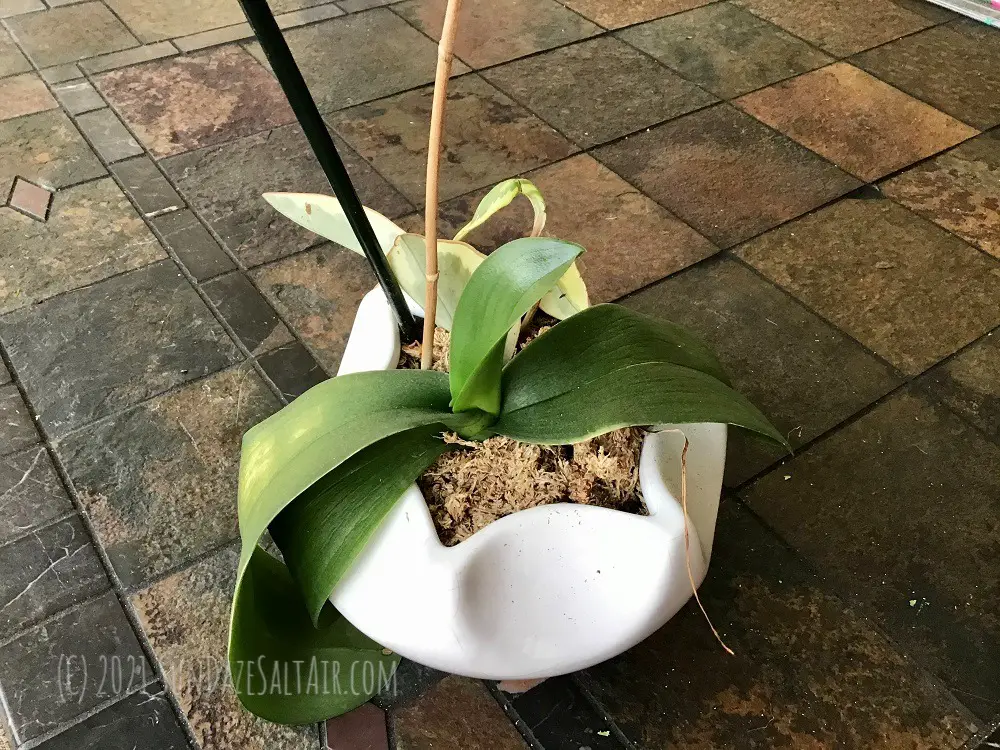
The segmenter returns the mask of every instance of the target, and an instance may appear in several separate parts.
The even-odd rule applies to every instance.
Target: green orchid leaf
[[[457,412],[476,409],[496,415],[500,407],[500,374],[503,364],[504,339],[512,327],[519,324],[521,318],[554,284],[583,250],[579,245],[560,240],[547,238],[522,238],[503,245],[492,253],[479,267],[468,282],[457,307],[453,324],[450,348],[450,385],[452,396],[452,409]]]
[[[454,314],[463,290],[474,272],[486,257],[469,244],[448,240],[438,240],[438,266],[439,274],[436,325],[450,331],[453,324]],[[418,304],[425,309],[426,279],[425,274],[426,262],[426,241],[423,236],[407,233],[397,237],[388,255],[388,261],[403,290]]]
[[[261,548],[255,547],[246,567],[233,605],[228,655],[233,685],[241,702],[249,711],[269,721],[285,724],[313,723],[353,710],[387,687],[400,657],[389,653],[358,631],[328,603],[324,609],[318,627],[314,627],[298,589],[284,565]]]
[[[321,194],[272,192],[263,194],[263,198],[280,213],[310,231],[362,255],[363,251],[340,203],[335,197]],[[365,206],[364,210],[371,223],[377,239],[384,252],[388,253],[396,238],[405,231],[383,215]]]
[[[483,198],[477,207],[471,220],[455,234],[454,240],[461,240],[470,233],[490,219],[495,214],[507,206],[519,195],[524,195],[531,203],[534,213],[534,220],[531,236],[539,236],[544,229],[546,218],[545,202],[538,188],[531,182],[525,179],[515,178],[500,183],[492,188]]]
[[[669,423],[720,422],[751,430],[788,447],[787,441],[746,398],[727,385],[717,360],[702,346],[677,328],[613,305],[599,305],[560,323],[527,345],[503,371],[502,386],[504,397],[501,415],[490,431],[525,442],[551,444],[575,443],[620,427]]]
[[[588,291],[577,265],[573,263],[558,281],[556,286],[544,295],[539,303],[540,309],[547,314],[559,320],[565,320],[590,306]]]
[[[312,486],[281,513],[270,526],[270,532],[295,580],[301,586],[311,618],[317,619],[335,587],[407,488],[437,457],[455,446],[440,439],[440,427],[426,426],[413,429],[385,438],[354,455]]]

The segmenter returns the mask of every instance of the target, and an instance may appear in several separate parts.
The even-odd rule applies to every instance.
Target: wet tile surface
[[[290,122],[294,117],[275,79],[246,52],[237,46],[214,49],[205,53],[149,63],[107,73],[97,79],[98,87],[154,156],[161,157],[219,143]]]
[[[877,621],[915,662],[929,667],[948,683],[956,697],[985,719],[995,715],[1000,705],[1000,687],[992,677],[1000,667],[994,644],[1000,632],[994,609],[1000,591],[995,568],[995,528],[1000,516],[1000,450],[946,410],[906,393],[896,396],[759,482],[746,496],[752,507],[839,589],[877,613]]]
[[[142,627],[159,661],[166,664],[205,664],[220,667],[226,663],[226,649],[231,601],[238,559],[238,549],[228,549],[160,582],[131,598]],[[224,679],[214,683],[188,678],[178,669],[172,688],[201,748],[208,750],[312,750],[319,745],[316,727],[288,727],[260,720],[242,708],[229,682]]]
[[[460,33],[455,42],[455,54],[463,61],[476,68],[502,63],[512,59],[573,42],[600,32],[599,28],[554,0],[497,0],[491,4],[463,4],[459,15]],[[393,10],[436,41],[440,38],[447,0],[409,0],[394,6]]]
[[[11,209],[0,209],[0,233],[8,239],[0,249],[0,260],[6,272],[0,283],[0,314],[150,263],[165,257],[165,253],[155,238],[111,179],[102,179],[60,191],[55,194],[47,223],[38,222]]]
[[[904,91],[973,126],[984,129],[1000,124],[1000,49],[995,41],[995,30],[985,25],[963,20],[954,24],[937,27],[878,48],[855,58],[855,64]]]
[[[0,123],[0,194],[5,193],[16,176],[20,176],[48,188],[62,188],[104,175],[106,171],[67,116],[58,110],[51,110]]]
[[[43,447],[37,446],[22,450],[0,458],[0,544],[4,544],[72,512],[73,506],[61,483],[50,458]]]
[[[216,278],[204,285],[203,289],[244,346],[254,355],[266,352],[291,342],[293,338],[285,325],[280,321],[272,308],[243,273],[234,272]]]
[[[736,387],[769,417],[795,448],[814,439],[900,384],[902,379],[863,348],[737,261],[727,260],[700,265],[626,299],[625,306],[684,326],[706,341],[717,352]],[[733,429],[727,456],[726,484],[740,484],[783,456],[783,450]]]
[[[108,0],[108,4],[129,26],[143,42],[153,42],[239,23],[245,20],[238,3],[231,0],[205,0],[195,3],[184,3],[182,7],[149,0]],[[315,4],[317,0],[277,0],[269,4],[275,14]]]
[[[57,449],[80,496],[97,534],[122,584],[129,589],[141,588],[145,582],[237,537],[236,496],[241,434],[277,410],[278,402],[249,366],[226,371],[197,382],[72,435],[58,444]]]
[[[574,151],[573,146],[549,127],[477,76],[465,76],[452,81],[449,87],[448,114],[443,142],[440,176],[440,198],[446,200],[567,156]],[[334,114],[328,119],[335,130],[415,205],[423,203],[427,141],[432,93],[428,87]]]
[[[713,103],[715,98],[671,72],[628,45],[611,36],[583,42],[512,63],[483,73],[487,80],[526,106],[580,146],[588,148]]]
[[[0,662],[5,666],[0,678],[13,728],[22,741],[34,738],[118,695],[139,689],[151,679],[152,672],[118,600],[111,591],[69,611],[41,626],[35,628],[0,648]],[[112,688],[107,669],[100,668],[102,664],[121,664],[121,677]]]
[[[271,209],[261,196],[263,192],[282,191],[332,193],[330,185],[316,161],[300,128],[296,124],[240,139],[216,148],[200,150],[166,160],[162,164],[192,206],[207,220],[233,253],[250,267],[311,247],[320,239]],[[340,139],[335,139],[336,145],[363,203],[391,217],[400,215],[410,209],[409,203]]]
[[[28,54],[41,67],[57,65],[135,46],[139,43],[119,20],[102,2],[87,2],[19,16],[7,20],[14,34],[20,40]]]
[[[188,209],[171,212],[154,218],[150,221],[156,229],[161,234],[166,245],[175,252],[180,260],[192,275],[199,281],[210,278],[235,268],[233,261],[221,248],[209,232]]]
[[[139,748],[162,750],[188,750],[187,742],[161,686],[153,685],[134,694],[94,715],[39,746],[40,750],[135,750]]]
[[[18,48],[16,44],[10,36],[4,29],[0,29],[0,76],[7,76],[27,72],[31,70],[31,65]]]
[[[119,162],[110,168],[115,177],[120,181],[125,191],[135,202],[142,213],[148,215],[183,206],[183,200],[161,174],[152,160],[145,156],[142,156]]]
[[[932,25],[931,21],[889,0],[819,0],[807,4],[791,0],[734,0],[739,4],[760,16],[784,28],[796,36],[816,45],[832,55],[843,57],[890,41]]]
[[[183,382],[217,371],[237,360],[237,350],[172,261],[165,261],[0,317],[0,336],[47,433],[58,436],[87,422],[132,405]],[[121,351],[129,351],[129,357],[120,357]]]
[[[858,177],[871,181],[974,136],[977,131],[884,83],[847,63],[838,63],[739,98],[736,105]],[[906,129],[899,128],[902,122],[909,123]]]
[[[511,698],[514,709],[543,747],[589,747],[593,750],[622,750],[625,746],[614,735],[610,728],[610,724],[587,699],[570,677],[554,677],[547,680],[523,694]]]
[[[108,107],[80,115],[77,119],[78,126],[91,143],[99,155],[107,162],[111,163],[142,154],[142,148],[132,136],[113,112]]]
[[[0,386],[0,453],[12,452],[36,444],[39,440],[39,436],[29,412],[16,386],[12,384]]]
[[[858,613],[838,599],[747,512],[733,502],[722,503],[711,567],[699,595],[724,640],[736,655],[725,654],[692,601],[664,627],[630,652],[587,671],[587,684],[630,739],[644,747],[699,748],[710,747],[834,747],[849,750],[908,747],[955,748],[973,734],[974,723],[951,696],[932,684]]]
[[[449,675],[414,702],[394,713],[394,725],[397,750],[429,750],[440,747],[461,747],[466,750],[522,750],[528,747],[506,716],[500,706],[479,681]]]
[[[884,183],[881,187],[890,197],[1000,259],[1000,133],[994,132],[981,135],[931,160],[916,166]]]
[[[717,244],[727,247],[804,213],[858,186],[857,181],[821,158],[727,105],[719,105],[681,118],[596,151],[597,158]]]
[[[300,342],[292,342],[276,349],[260,357],[258,361],[265,373],[279,389],[287,400],[292,400],[313,386],[329,378],[312,355]]]
[[[319,363],[328,372],[335,374],[361,298],[375,286],[376,281],[364,258],[350,251],[327,244],[297,255],[257,269],[253,275],[259,287],[312,351]]]
[[[1000,264],[927,221],[888,201],[845,200],[761,237],[737,250],[738,254],[799,299],[908,374],[916,374],[1000,324]]]
[[[580,155],[524,175],[539,188],[546,200],[548,222],[544,234],[580,243],[588,252],[578,261],[592,302],[610,301],[688,266],[716,252],[714,245],[589,156]],[[469,235],[467,241],[486,252],[530,232],[532,221],[531,206],[522,198]],[[451,235],[471,218],[485,190],[457,198],[443,206],[440,219],[442,231]]]
[[[830,62],[831,58],[766,21],[729,2],[709,5],[622,31],[619,36],[720,97],[729,98],[822,66]]]
[[[25,73],[20,75],[0,79],[0,120],[12,119],[24,115],[43,111],[55,108],[58,104],[49,92],[44,82],[35,73]]]
[[[617,28],[640,23],[687,10],[706,4],[709,0],[632,0],[626,3],[619,0],[566,0],[566,6],[587,18],[606,28]]]
[[[0,566],[6,572],[0,584],[0,637],[9,637],[71,605],[98,594],[110,586],[99,558],[80,519],[73,517],[36,530],[0,548]]]

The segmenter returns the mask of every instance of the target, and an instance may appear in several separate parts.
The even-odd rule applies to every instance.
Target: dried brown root
[[[431,369],[442,372],[449,372],[450,333],[441,327],[435,328],[433,350],[433,363]],[[401,347],[400,359],[397,365],[398,369],[421,369],[421,353],[422,347],[418,341],[410,344],[406,344]]]

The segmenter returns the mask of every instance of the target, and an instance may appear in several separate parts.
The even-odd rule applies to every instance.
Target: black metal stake
[[[331,185],[393,311],[405,342],[419,340],[420,333],[407,305],[397,281],[392,273],[351,180],[332,139],[266,0],[239,0],[242,8],[305,134],[318,161]]]

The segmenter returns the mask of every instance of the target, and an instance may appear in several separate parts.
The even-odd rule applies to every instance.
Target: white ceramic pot
[[[407,490],[363,553],[332,594],[331,601],[357,628],[384,646],[416,662],[451,673],[486,679],[523,679],[551,677],[591,666],[629,649],[666,623],[693,595],[685,564],[684,519],[680,502],[680,454],[684,438],[678,433],[653,433],[646,438],[641,455],[640,481],[649,516],[641,516],[594,506],[558,503],[521,511],[494,522],[455,547],[445,548],[439,541],[421,491],[415,484]],[[719,424],[683,425],[690,444],[688,455],[688,503],[691,568],[697,584],[703,580],[711,553],[725,461],[726,426]],[[398,331],[383,293],[377,287],[362,300],[338,374],[395,368],[400,350]]]

